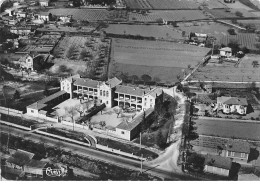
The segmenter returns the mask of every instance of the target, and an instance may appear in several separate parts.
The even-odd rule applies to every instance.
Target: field
[[[222,64],[208,64],[205,66],[200,68],[192,75],[190,79],[192,80],[209,81],[218,81],[237,82],[251,82],[260,81],[260,77],[259,72],[260,74],[260,68],[256,67],[253,67],[252,62],[256,60],[257,61],[259,61],[259,56],[257,55],[246,55],[240,62],[240,63],[237,68],[236,66],[235,68],[235,63],[231,63],[225,62]]]
[[[230,35],[224,36],[220,39],[219,43],[220,45],[222,44],[227,45],[231,40],[236,41],[237,41],[239,45],[240,43],[240,47],[246,47],[251,50],[258,50],[255,45],[257,43],[259,43],[259,38],[256,34],[252,33],[239,33],[236,35]]]
[[[228,35],[227,30],[232,27],[229,26],[214,22],[198,22],[194,23],[178,23],[178,27],[177,29],[181,31],[185,31],[187,33],[191,32],[204,33],[210,35],[208,36],[213,36],[219,40],[223,37],[223,36]]]
[[[109,68],[114,72],[118,71],[119,72],[122,70],[130,75],[136,74],[134,75],[140,76],[144,74],[148,74],[154,77],[158,77],[167,80],[174,81],[177,79],[172,77],[177,75],[187,68],[188,65],[194,66],[201,62],[203,58],[209,51],[209,49],[185,44],[168,42],[152,41],[141,41],[135,40],[117,39],[113,39],[113,50],[112,54],[113,65]],[[168,72],[164,73],[166,69]]]
[[[219,19],[227,19],[236,18],[240,18],[234,14],[230,12],[228,12],[224,9],[210,9],[206,11],[208,12],[212,15],[213,15],[214,18]]]
[[[106,20],[126,20],[127,18],[127,12],[123,10],[115,11],[109,11],[105,9],[85,9],[67,8],[62,8],[58,9],[51,9],[48,11],[54,15],[66,15],[64,16],[72,15],[73,19],[83,21],[87,21],[92,22]]]
[[[227,4],[220,0],[197,0],[198,4],[199,2],[201,6],[202,5],[208,7],[210,9],[220,9],[227,8]]]
[[[260,29],[260,20],[258,19],[259,20],[255,19],[250,19],[252,20],[248,19],[250,20],[238,20],[238,23],[241,23],[246,25],[247,24],[254,24],[259,31]],[[260,14],[259,15],[260,17]]]
[[[236,138],[252,140],[260,140],[259,132],[260,130],[260,123],[248,122],[237,122],[235,119],[234,121],[230,120],[226,120],[226,121],[222,119],[217,120],[205,119],[199,119],[195,121],[196,123],[197,131],[199,135],[203,135],[216,136],[228,138]]]
[[[243,15],[243,17],[249,18],[253,17],[251,18],[258,17],[255,13],[254,15],[254,12],[250,12],[249,10],[243,9],[231,9],[231,13],[236,13],[237,11],[242,13]]]
[[[171,38],[178,39],[183,39],[181,33],[181,31],[177,31],[167,25],[162,26],[154,25],[137,25],[117,24],[110,24],[108,28],[104,29],[106,32],[107,33],[123,35],[138,35],[146,37],[151,37],[169,39],[173,39]]]
[[[161,18],[167,21],[186,21],[197,20],[208,19],[208,17],[203,14],[202,11],[198,10],[171,10],[165,11],[157,10],[153,10],[148,13],[143,15],[143,14],[136,13],[132,12],[129,13],[129,21],[133,21],[150,22],[155,22],[159,19]]]
[[[54,61],[55,65],[51,69],[52,72],[58,72],[59,66],[61,65],[65,65],[74,71],[71,73],[75,73],[79,71],[83,71],[87,68],[89,74],[93,75],[92,77],[100,78],[106,77],[106,73],[107,69],[109,53],[110,43],[110,39],[104,39],[92,37],[87,37],[77,36],[67,37],[69,36],[63,38],[55,48],[53,53],[56,58]]]
[[[182,1],[174,0],[159,0],[161,1],[155,0],[126,0],[126,5],[131,9],[169,9],[177,10],[178,9],[197,9],[198,7],[198,5],[194,2],[187,0],[180,0]]]

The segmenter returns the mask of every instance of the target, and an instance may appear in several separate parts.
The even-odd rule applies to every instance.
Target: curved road
[[[0,127],[0,131],[8,133],[9,132],[14,135],[19,136],[25,137],[32,140],[40,142],[44,141],[46,144],[51,145],[57,146],[58,145],[62,147],[67,151],[71,151],[75,154],[83,155],[88,156],[95,159],[100,160],[107,162],[111,162],[111,163],[122,167],[131,169],[136,170],[140,170],[140,161],[131,159],[117,155],[115,155],[108,153],[100,151],[86,147],[70,143],[60,140],[55,139],[48,137],[43,136],[26,131],[10,127],[10,131],[8,130],[8,126],[1,124]],[[155,167],[151,167],[150,165],[144,163],[143,166],[143,172],[146,172],[159,177],[169,180],[198,180],[198,179],[185,174],[186,173],[180,174],[174,173],[162,170]]]

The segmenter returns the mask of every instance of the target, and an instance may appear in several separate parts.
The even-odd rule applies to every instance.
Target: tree
[[[45,87],[43,94],[46,96],[49,96],[49,92],[50,93],[46,84]]]
[[[70,107],[66,107],[64,108],[67,115],[71,118],[73,125],[73,132],[74,130],[74,123],[75,125],[74,117],[77,113],[76,107],[74,106],[75,107],[72,106]]]
[[[236,10],[235,15],[239,17],[243,17],[243,13],[238,11],[237,12]]]
[[[20,92],[17,90],[16,90],[13,96],[14,101],[15,100],[20,99]]]
[[[231,28],[232,29],[228,29],[227,32],[231,35],[236,35],[235,29]]]
[[[82,115],[85,111],[85,109],[83,105],[79,104],[75,106],[75,110],[80,114],[80,118]]]
[[[231,40],[228,44],[227,46],[231,48],[233,53],[234,54],[235,54],[240,50],[238,42],[235,40]]]
[[[141,76],[141,78],[146,84],[146,82],[150,82],[152,79],[152,77],[146,74],[145,74]]]
[[[252,66],[255,68],[257,68],[259,65],[258,61],[254,60],[256,61],[252,61]]]
[[[115,108],[113,109],[116,114],[117,114],[117,119],[121,113],[122,115],[122,108]]]
[[[132,83],[136,83],[134,82],[139,80],[139,77],[136,75],[133,75],[129,77],[132,81]]]
[[[163,134],[161,129],[159,129],[159,130],[156,137],[156,141],[157,145],[161,148],[165,148],[166,144],[166,140]]]
[[[204,167],[204,163],[205,159],[202,155],[196,153],[192,153],[188,156],[187,161],[188,163],[192,168],[193,169],[197,170],[202,171]]]
[[[157,83],[161,82],[161,79],[158,77],[154,77],[153,80],[154,81]]]
[[[99,124],[102,128],[102,129],[106,126],[106,122],[104,121],[100,121]]]
[[[157,20],[156,18],[156,22],[160,24],[163,24],[163,19],[162,18],[158,18]]]

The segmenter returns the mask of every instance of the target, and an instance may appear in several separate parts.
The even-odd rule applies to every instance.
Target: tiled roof
[[[153,97],[156,98],[156,94],[158,96],[162,94],[163,90],[159,88],[157,88],[153,89],[149,94]]]
[[[250,151],[250,145],[249,143],[245,141],[235,140],[230,139],[227,144],[226,149],[226,150],[240,153],[248,153],[249,155]]]
[[[230,158],[223,157],[216,155],[208,155],[210,154],[206,155],[204,165],[212,166],[214,167],[221,168],[225,169],[230,170],[232,165],[232,162]]]
[[[134,119],[130,122],[121,122],[116,128],[120,129],[125,130],[131,131],[132,130],[142,122],[143,118],[143,113],[140,114]],[[150,108],[145,111],[145,116],[148,117],[152,112],[153,114],[154,109],[155,108]]]
[[[27,163],[34,157],[34,153],[26,152],[28,151],[20,150],[18,149],[11,157],[7,159],[8,162],[21,166],[22,166]]]
[[[26,166],[36,168],[43,168],[49,163],[45,161],[40,161],[32,159],[29,163],[26,164]]]
[[[223,51],[232,52],[232,49],[229,47],[225,47],[218,50]]]
[[[116,85],[116,89],[115,92],[120,93],[128,94],[131,95],[140,96],[140,97],[148,93],[150,93],[150,89],[143,89],[136,87],[126,86],[122,85],[118,85],[117,87]]]
[[[71,76],[65,79],[71,82],[72,84],[72,80],[77,80],[75,79],[80,78],[80,75],[78,74]]]
[[[227,97],[223,96],[221,97],[217,97],[217,102],[220,103],[226,104],[229,105],[248,105],[246,98],[229,97]]]
[[[84,86],[88,87],[97,88],[97,87],[99,83],[99,81],[86,78],[77,78],[74,80],[76,80],[74,84],[75,85]]]
[[[46,104],[43,104],[35,102],[36,103],[34,103],[26,107],[28,108],[35,109],[35,110],[39,110],[47,106]]]
[[[121,83],[122,83],[122,81],[115,77],[111,79],[109,79],[109,80],[105,82],[105,84],[110,85],[111,88],[113,88]]]

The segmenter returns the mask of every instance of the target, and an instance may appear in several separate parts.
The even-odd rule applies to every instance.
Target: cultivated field
[[[230,35],[224,36],[220,39],[219,43],[220,45],[222,44],[227,45],[231,40],[233,41],[237,41],[241,48],[242,47],[247,47],[249,49],[254,50],[258,50],[255,45],[256,43],[260,43],[259,36],[253,33],[239,33],[236,35]]]
[[[181,31],[178,31],[174,30],[172,26],[165,25],[161,26],[155,25],[137,25],[117,24],[110,24],[108,28],[104,29],[106,32],[107,33],[123,35],[138,35],[146,37],[151,37],[169,39],[182,39]]]
[[[51,9],[48,11],[54,15],[63,15],[65,16],[72,15],[73,19],[83,21],[88,21],[92,22],[106,20],[118,20],[118,21],[127,19],[127,11],[123,10],[114,11],[116,10],[109,11],[105,9],[85,9],[67,8],[62,8],[58,9]]]
[[[194,66],[201,62],[203,58],[209,51],[209,49],[185,44],[169,42],[151,41],[128,40],[124,39],[114,39],[113,44],[112,59],[113,63],[110,68],[113,72],[122,70],[126,72],[130,75],[135,75],[140,76],[144,74],[148,74],[154,77],[158,77],[161,79],[172,81],[176,80],[176,78],[172,78],[174,74],[176,76],[181,73],[183,68],[183,70],[187,69],[188,65]],[[165,72],[166,69],[169,72]]]
[[[126,0],[127,7],[128,7],[131,9],[169,9],[175,9],[173,10],[180,9],[196,9],[198,8],[198,4],[196,2],[187,0],[180,0],[182,1],[176,0],[159,0],[161,1],[155,0]]]
[[[164,11],[158,10],[153,10],[149,12],[150,13],[144,15],[142,14],[131,12],[129,14],[129,21],[133,21],[150,22],[156,22],[157,20],[162,18],[163,19],[167,21],[186,21],[197,20],[208,19],[208,17],[203,14],[202,11],[198,10],[168,10]]]
[[[105,76],[107,71],[109,52],[110,44],[110,40],[93,37],[89,37],[75,36],[70,37],[66,36],[60,41],[58,46],[54,48],[54,53],[53,53],[56,58],[54,61],[55,64],[51,70],[57,70],[59,65],[65,65],[69,68],[71,68],[75,74],[78,70],[83,71],[87,68],[88,72],[92,72],[93,77],[101,78]]]
[[[212,16],[213,14],[214,18],[219,19],[226,19],[235,18],[239,18],[238,16],[233,13],[229,12],[228,12],[224,9],[210,9],[206,11],[209,12]]]
[[[240,62],[239,67],[235,67],[235,63],[225,62],[222,64],[208,64],[204,67],[199,68],[190,78],[190,80],[211,81],[216,81],[237,82],[253,82],[260,81],[260,68],[258,67],[253,67],[252,62],[255,61],[259,61],[259,56],[257,55],[246,55]]]
[[[222,2],[224,1],[218,0],[196,0],[199,4],[207,7],[210,9],[220,9],[227,8],[226,3]]]
[[[250,19],[252,20],[249,19],[247,20],[238,20],[238,23],[241,23],[246,25],[247,24],[254,24],[259,31],[260,29],[260,20],[258,19],[259,20],[255,19]],[[259,15],[260,17],[260,14]]]

